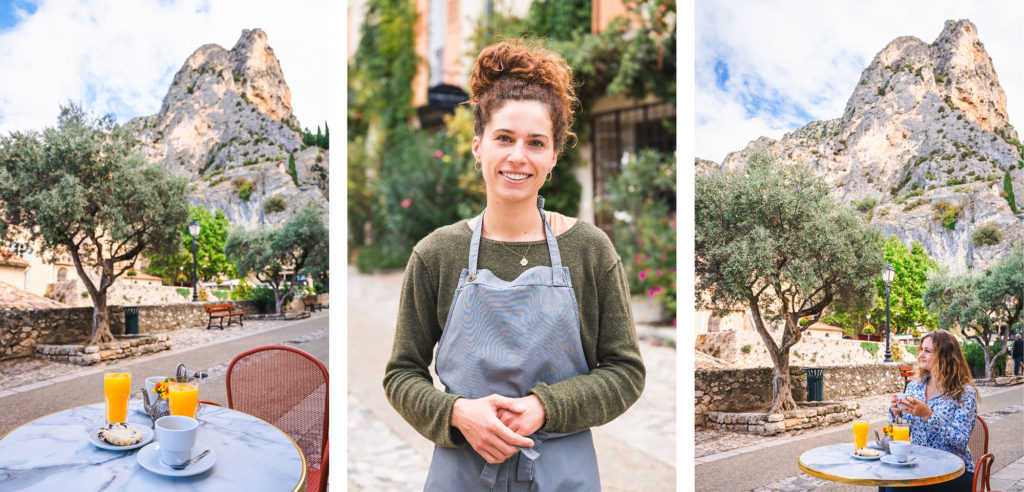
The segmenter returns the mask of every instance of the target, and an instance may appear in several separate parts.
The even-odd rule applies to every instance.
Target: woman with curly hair
[[[890,422],[902,416],[910,426],[912,444],[940,449],[955,454],[965,461],[965,473],[952,481],[923,487],[891,488],[886,490],[906,490],[953,491],[970,490],[972,486],[975,464],[968,446],[968,441],[975,425],[979,399],[978,391],[974,384],[968,364],[958,341],[948,331],[938,330],[926,334],[920,341],[918,360],[920,379],[911,382],[906,391],[908,396],[901,401],[895,394],[891,397]]]
[[[544,49],[517,43],[501,43],[484,48],[475,62],[469,79],[476,127],[472,150],[486,187],[486,208],[480,216],[437,229],[415,246],[406,268],[393,349],[383,384],[391,405],[418,431],[436,444],[424,490],[455,491],[490,490],[601,490],[596,457],[589,428],[612,421],[639,398],[645,375],[632,318],[629,291],[623,266],[608,237],[591,224],[544,210],[540,193],[571,133],[574,97],[571,71],[564,59]],[[436,389],[428,369],[436,345],[435,370],[445,390]]]

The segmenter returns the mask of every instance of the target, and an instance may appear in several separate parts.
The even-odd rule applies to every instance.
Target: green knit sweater
[[[590,373],[548,385],[541,383],[529,391],[541,399],[546,415],[542,430],[554,432],[570,432],[604,424],[621,414],[638,399],[643,389],[645,374],[633,321],[628,285],[620,259],[607,236],[591,224],[578,220],[571,228],[556,237],[564,266],[568,266],[579,309],[582,346]],[[429,369],[435,347],[440,338],[461,272],[467,267],[472,231],[464,220],[436,230],[416,245],[406,268],[392,353],[387,365],[383,384],[390,403],[418,432],[440,446],[453,447],[466,442],[459,431],[450,425],[453,404],[460,396],[446,393],[433,385]],[[489,270],[503,280],[512,281],[531,266],[551,264],[545,241],[523,242],[502,242],[481,238],[478,268]],[[501,245],[520,253],[529,249],[527,266],[521,266],[519,259]]]

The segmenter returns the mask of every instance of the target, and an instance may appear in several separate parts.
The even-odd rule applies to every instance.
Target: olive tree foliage
[[[117,278],[134,267],[136,259],[141,252],[170,253],[176,249],[180,231],[189,214],[185,179],[172,177],[160,164],[148,163],[136,147],[137,141],[132,133],[116,124],[112,116],[91,118],[79,106],[62,107],[56,126],[39,131],[15,132],[0,138],[0,239],[16,231],[32,243],[40,245],[41,252],[52,259],[65,255],[70,256],[80,279],[92,299],[94,307],[93,330],[88,345],[112,341],[107,310],[107,291]]]
[[[269,285],[275,296],[275,314],[279,314],[283,303],[294,291],[297,286],[295,282],[288,282],[287,274],[305,274],[315,278],[322,277],[328,262],[329,238],[328,229],[323,225],[319,211],[314,207],[308,206],[300,209],[279,228],[267,228],[250,230],[234,229],[229,233],[225,246],[225,255],[235,263],[237,273],[242,276],[252,273],[261,282]]]
[[[924,296],[924,305],[937,313],[938,326],[943,329],[959,327],[964,336],[973,340],[984,348],[982,352],[985,358],[985,378],[991,380],[996,361],[1008,351],[1010,332],[1024,328],[1024,320],[1021,315],[1024,310],[1024,248],[1018,247],[1007,257],[994,264],[989,271],[972,270],[962,274],[952,274],[944,270],[930,276]],[[1000,348],[995,354],[991,353],[994,348]]]
[[[755,327],[767,348],[774,364],[773,397],[769,412],[778,413],[796,408],[790,377],[789,357],[791,348],[801,340],[804,329],[819,320],[826,308],[833,305],[849,310],[871,306],[875,293],[874,279],[883,268],[882,233],[869,226],[852,208],[842,205],[830,195],[828,185],[804,164],[783,162],[767,153],[754,153],[743,168],[729,171],[707,170],[697,172],[695,188],[695,242],[698,309],[711,309],[720,315],[735,309],[749,309]],[[771,326],[781,326],[781,338],[773,337]]]

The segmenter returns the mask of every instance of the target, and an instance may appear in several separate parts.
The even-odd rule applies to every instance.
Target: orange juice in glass
[[[894,424],[893,427],[893,440],[902,441],[910,441],[910,429],[908,425]]]
[[[125,368],[109,368],[104,370],[105,417],[108,423],[123,422],[126,420],[128,402],[131,389],[131,371]]]
[[[182,382],[169,382],[169,406],[171,415],[180,415],[195,418],[198,405],[198,387],[194,379],[190,378]]]
[[[853,422],[853,428],[855,440],[855,449],[859,449],[865,447],[867,443],[868,431],[869,424],[867,420],[857,420]]]

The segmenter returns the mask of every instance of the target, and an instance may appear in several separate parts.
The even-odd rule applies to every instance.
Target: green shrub
[[[860,346],[869,353],[873,356],[878,352],[879,348],[878,343],[872,342],[861,342]]]
[[[748,345],[744,345],[741,350],[743,354],[748,354],[750,353],[752,349],[751,345],[747,344]]]
[[[247,281],[243,279],[230,293],[230,298],[233,300],[246,300],[252,298],[252,292],[253,288]]]
[[[230,295],[230,291],[222,290],[213,290],[212,292],[214,296],[218,298],[220,300],[226,300],[228,299]]]
[[[981,347],[976,343],[968,342],[963,344],[963,351],[969,365],[975,374],[984,374],[985,366],[984,354]],[[998,358],[993,369],[993,376],[1000,375],[1005,375],[1006,357],[1008,356],[1005,354]],[[999,350],[999,347],[989,347],[991,355],[995,355]]]
[[[263,211],[269,214],[281,212],[287,209],[287,201],[279,194],[275,194],[266,200],[263,205]]]
[[[863,212],[867,212],[871,210],[875,207],[877,203],[877,199],[872,196],[867,196],[860,201],[854,203],[854,205],[858,211]]]
[[[187,299],[191,297],[191,290],[186,288],[182,288],[180,287],[175,289],[178,294]]]
[[[954,230],[961,213],[960,207],[954,205],[947,208],[942,216],[942,220],[944,227],[948,230]]]
[[[918,349],[916,346],[912,345],[907,345],[905,349],[915,357],[919,356],[918,355]]]
[[[975,247],[982,246],[993,245],[998,244],[1001,240],[1001,231],[997,226],[991,223],[987,223],[979,227],[978,227],[972,237]]]
[[[299,187],[299,181],[297,175],[297,171],[295,163],[294,153],[290,153],[288,159],[288,171],[295,185]]]
[[[252,289],[248,298],[253,301],[261,313],[273,313],[275,310],[275,297],[274,292],[270,287],[259,286]],[[284,299],[284,305],[291,301],[291,295],[290,295]]]
[[[254,183],[239,176],[232,181],[233,189],[242,201],[249,201]]]

